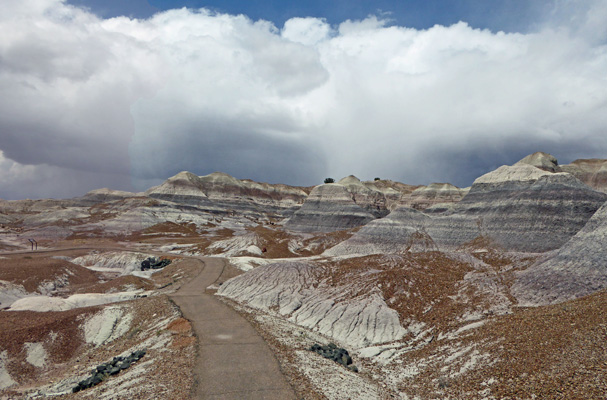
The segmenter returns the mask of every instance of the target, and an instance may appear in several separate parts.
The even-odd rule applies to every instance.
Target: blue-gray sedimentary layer
[[[430,237],[440,249],[453,249],[482,235],[509,250],[528,252],[543,252],[559,248],[581,230],[592,216],[607,200],[607,195],[592,189],[570,174],[548,172],[529,165],[503,166],[477,179],[468,193],[460,202],[440,213],[433,213],[431,208],[427,213],[415,212],[411,209],[401,208],[382,219],[371,222],[362,228],[352,237],[326,252],[327,255],[368,254],[405,251],[416,237]]]
[[[540,261],[518,275],[517,281],[512,288],[513,293],[523,305],[543,305],[567,300],[583,296],[607,288],[607,224],[607,203],[598,210],[581,230],[559,249],[549,254],[547,258]]]
[[[375,216],[355,203],[351,193],[347,190],[346,186],[339,184],[324,184],[314,188],[304,203],[284,225],[287,230],[299,232],[330,232],[349,229],[363,225],[375,219]]]
[[[240,180],[223,173],[214,173],[200,177],[188,172],[181,172],[158,186],[149,189],[145,194],[152,198],[188,205],[194,206],[206,212],[228,214],[238,214],[258,216],[264,214],[277,214],[281,216],[291,215],[303,202],[307,196],[306,192],[299,188],[279,184],[275,185],[244,180]]]

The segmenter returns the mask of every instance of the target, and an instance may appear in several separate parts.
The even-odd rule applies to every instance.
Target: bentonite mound
[[[90,191],[83,196],[79,198],[75,199],[82,205],[92,205],[101,203],[105,203],[114,201],[121,200],[131,197],[143,196],[143,193],[134,193],[123,191],[116,190],[112,190],[107,188],[103,188]]]
[[[422,186],[416,185],[409,185],[394,181],[385,179],[378,179],[378,180],[362,182],[366,187],[377,191],[381,192],[384,197],[387,210],[392,211],[401,206],[409,204],[410,198],[410,194],[415,190]]]
[[[285,224],[285,228],[292,231],[303,232],[329,232],[348,229],[364,225],[376,217],[354,202],[351,194],[346,187],[340,184],[324,184],[314,188],[304,203]]]
[[[469,193],[455,208],[453,216],[437,217],[428,231],[437,242],[449,245],[459,245],[481,234],[490,237],[498,244],[509,250],[533,252],[542,252],[558,248],[579,231],[607,199],[606,194],[595,191],[571,175],[562,173],[550,173],[535,169],[545,173],[535,179],[517,179],[511,174],[510,179],[498,180],[479,178],[473,185]],[[530,178],[527,171],[523,171],[526,178]],[[452,223],[454,219],[460,219],[456,225]],[[462,236],[466,236],[467,240],[462,241]]]
[[[386,202],[386,196],[380,191],[364,184],[356,177],[351,175],[338,181],[338,184],[345,186],[347,190],[350,194],[353,201],[359,206],[376,217],[383,217],[389,213]]]
[[[168,179],[160,185],[149,189],[144,193],[150,197],[182,204],[201,206],[211,206],[212,204],[202,189],[202,184],[199,177],[187,171],[183,171]]]
[[[460,202],[440,213],[424,214],[405,208],[398,209],[382,219],[371,222],[346,241],[327,251],[325,255],[372,254],[406,251],[412,237],[416,232],[426,234],[441,248],[455,248],[480,236],[486,236],[507,250],[530,252],[544,252],[558,248],[575,235],[607,200],[606,194],[594,190],[568,173],[554,173],[534,167],[526,162],[520,162],[512,166],[503,166],[492,172],[482,176],[475,181],[469,192]]]
[[[392,212],[388,217],[372,221],[363,227],[349,239],[327,250],[324,255],[331,256],[361,254],[359,255],[372,254],[395,253],[405,251],[414,233],[422,229],[428,224],[430,217],[422,212],[406,207],[402,207]]]
[[[152,188],[145,192],[146,196],[182,204],[193,205],[205,211],[217,213],[237,212],[248,214],[273,213],[290,215],[301,204],[307,196],[306,192],[300,188],[279,184],[275,185],[264,183],[259,183],[248,180],[240,180],[224,173],[217,172],[204,176],[200,176],[184,171],[170,178],[160,185]]]
[[[607,255],[604,251],[607,247],[607,203],[599,209],[582,229],[564,245],[546,260],[539,262],[528,269],[520,273],[512,291],[522,304],[543,305],[563,301],[593,293],[599,290],[607,288]]]

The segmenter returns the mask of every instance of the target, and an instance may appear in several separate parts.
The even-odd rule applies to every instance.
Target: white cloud
[[[332,32],[330,25],[326,21],[321,19],[308,17],[306,18],[299,18],[295,17],[286,21],[281,32],[282,37],[292,41],[306,45],[314,45],[329,38]]]
[[[465,183],[493,163],[542,149],[566,158],[571,156],[606,157],[607,49],[606,45],[607,7],[603,1],[555,2],[548,20],[535,33],[507,34],[475,29],[464,23],[421,30],[389,25],[376,17],[330,27],[322,18],[291,18],[280,30],[267,21],[251,21],[245,17],[182,9],[158,14],[148,20],[132,20],[124,17],[104,20],[59,1],[44,0],[8,1],[0,18],[0,90],[11,95],[0,98],[0,146],[5,158],[0,164],[0,198],[15,193],[6,182],[19,174],[6,160],[22,166],[37,165],[90,174],[87,185],[116,182],[122,189],[131,178],[139,187],[186,168],[200,174],[221,170],[240,177],[299,184],[314,184],[329,174],[337,178],[353,173],[363,178],[383,176],[418,184],[440,179]],[[23,190],[35,196],[46,196],[35,180],[19,175]],[[64,179],[55,173],[57,187],[70,184]]]

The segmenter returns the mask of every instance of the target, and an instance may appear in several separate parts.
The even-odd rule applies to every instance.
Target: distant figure
[[[265,247],[262,248],[262,253],[266,253],[267,252],[267,248]]]

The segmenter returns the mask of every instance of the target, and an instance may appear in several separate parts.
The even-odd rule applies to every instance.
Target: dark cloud
[[[0,154],[0,180],[0,199],[15,200],[29,198],[68,198],[81,196],[91,190],[105,187],[120,190],[133,190],[129,174],[116,174],[65,168],[45,164],[39,165],[22,165],[4,157],[1,151]]]
[[[581,158],[605,158],[605,150],[607,146],[607,138],[595,140],[598,135],[590,135],[586,137],[545,140],[536,138],[523,134],[498,140],[480,139],[467,142],[455,147],[438,145],[424,150],[415,159],[415,165],[420,166],[413,171],[403,171],[400,178],[406,181],[411,179],[415,180],[423,177],[423,182],[447,181],[460,187],[470,186],[475,179],[484,174],[494,170],[503,165],[512,165],[526,156],[537,151],[541,151],[551,154],[556,157],[560,164],[566,164]]]
[[[191,171],[199,175],[205,175],[218,170],[242,179],[246,178],[266,182],[276,183],[285,182],[305,185],[318,183],[326,170],[326,163],[318,147],[301,141],[269,136],[239,129],[235,127],[227,126],[212,128],[198,128],[194,126],[187,128],[181,126],[176,134],[170,135],[170,142],[141,143],[147,140],[144,136],[136,136],[132,144],[133,175],[141,179],[144,185],[154,179],[158,182],[183,170]],[[142,191],[147,186],[139,186]]]
[[[539,150],[552,153],[564,163],[580,157],[606,157],[607,93],[605,48],[607,7],[603,1],[551,2],[541,2],[547,14],[538,20],[537,29],[523,33],[507,33],[476,29],[463,22],[421,30],[399,26],[377,17],[331,25],[319,18],[296,18],[287,21],[281,29],[266,21],[253,21],[244,16],[181,9],[159,13],[144,21],[123,17],[104,19],[59,0],[9,0],[0,16],[0,91],[8,95],[0,97],[0,198],[43,197],[83,193],[95,187],[112,186],[117,189],[144,189],[184,169],[201,175],[220,170],[241,178],[306,185],[316,183],[328,175],[339,179],[352,173],[365,180],[378,176],[419,184],[445,180],[466,187],[480,174]]]

